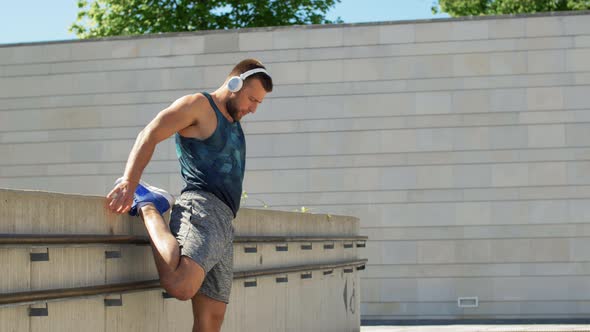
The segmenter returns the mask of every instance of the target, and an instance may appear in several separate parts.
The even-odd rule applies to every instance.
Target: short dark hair
[[[241,61],[233,68],[228,77],[237,76],[245,72],[253,69],[260,68],[266,69],[266,67],[262,65],[262,63],[256,59],[250,58]],[[265,73],[255,73],[244,80],[247,81],[253,78],[258,78],[266,92],[271,92],[273,89],[273,83],[271,77]]]

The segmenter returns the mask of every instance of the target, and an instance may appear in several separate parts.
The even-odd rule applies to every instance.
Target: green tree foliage
[[[335,23],[324,18],[327,11],[342,0],[78,0],[78,20],[71,25],[70,31],[76,33],[79,38],[87,38],[122,35],[204,30],[225,29],[303,24],[324,24]],[[337,23],[342,22],[338,18]]]
[[[590,9],[590,0],[440,0],[431,7],[434,14],[444,12],[452,16],[465,16],[515,14],[560,11],[585,10]]]

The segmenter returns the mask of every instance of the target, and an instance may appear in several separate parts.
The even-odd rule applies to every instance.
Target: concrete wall
[[[362,278],[362,312],[365,319],[548,318],[586,317],[590,312],[590,297],[583,282],[590,270],[587,246],[590,196],[589,127],[590,13],[553,16],[511,17],[311,27],[292,27],[173,35],[162,37],[0,47],[0,186],[104,194],[121,171],[135,135],[159,111],[180,95],[217,87],[233,64],[245,57],[257,57],[267,64],[277,86],[255,115],[244,121],[249,146],[245,189],[249,194],[246,206],[270,205],[274,209],[292,210],[305,206],[313,211],[349,215],[361,218],[361,232],[371,238],[366,251],[371,264]],[[148,180],[177,192],[181,188],[172,143],[160,146],[145,176]],[[457,297],[478,296],[479,308],[457,308]]]
[[[360,331],[360,280],[358,271],[353,267],[347,271],[343,268],[317,269],[311,272],[311,278],[303,279],[300,272],[235,279],[223,331]],[[0,279],[0,301],[3,294],[29,291],[59,289],[158,279],[150,246],[101,244],[81,245],[38,245],[0,245],[0,265],[6,271]],[[191,303],[163,297],[161,288],[138,292],[0,306],[0,331],[191,331],[193,322]],[[126,216],[117,216],[106,211],[103,207],[104,198],[5,190],[0,190],[0,234],[71,234],[146,235],[140,220]],[[245,209],[234,222],[236,236],[305,236],[348,237],[358,235],[359,220],[352,217],[332,216]],[[333,263],[359,260],[357,247],[345,248],[340,241],[331,249],[325,249],[322,242],[314,243],[311,250],[302,251],[299,243],[235,243],[234,268],[236,272],[253,271],[322,263]],[[47,308],[49,315],[41,317],[29,317],[29,308]],[[31,261],[30,253],[48,253],[49,261]],[[106,306],[104,299],[122,299],[122,306]],[[108,252],[120,252],[120,258],[110,258],[104,254]],[[245,253],[245,246],[257,247],[257,253]],[[288,251],[276,251],[275,245],[288,245]],[[256,281],[256,287],[246,287],[245,282]],[[277,283],[277,277],[288,277],[287,282]]]

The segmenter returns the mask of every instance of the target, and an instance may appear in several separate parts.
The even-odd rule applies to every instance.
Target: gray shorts
[[[205,191],[189,191],[182,194],[177,198],[172,210],[170,220],[170,228],[172,233],[177,239],[182,255],[189,257],[202,267],[205,271],[206,275],[199,292],[209,297],[222,302],[228,303],[233,279],[233,245],[234,231],[232,223],[234,216],[232,210],[213,194]]]

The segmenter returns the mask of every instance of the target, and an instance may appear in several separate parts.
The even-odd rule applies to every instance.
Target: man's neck
[[[228,112],[227,109],[226,104],[231,92],[222,86],[215,91],[210,94],[212,97],[219,110],[223,113],[226,118],[231,119],[231,117]]]

